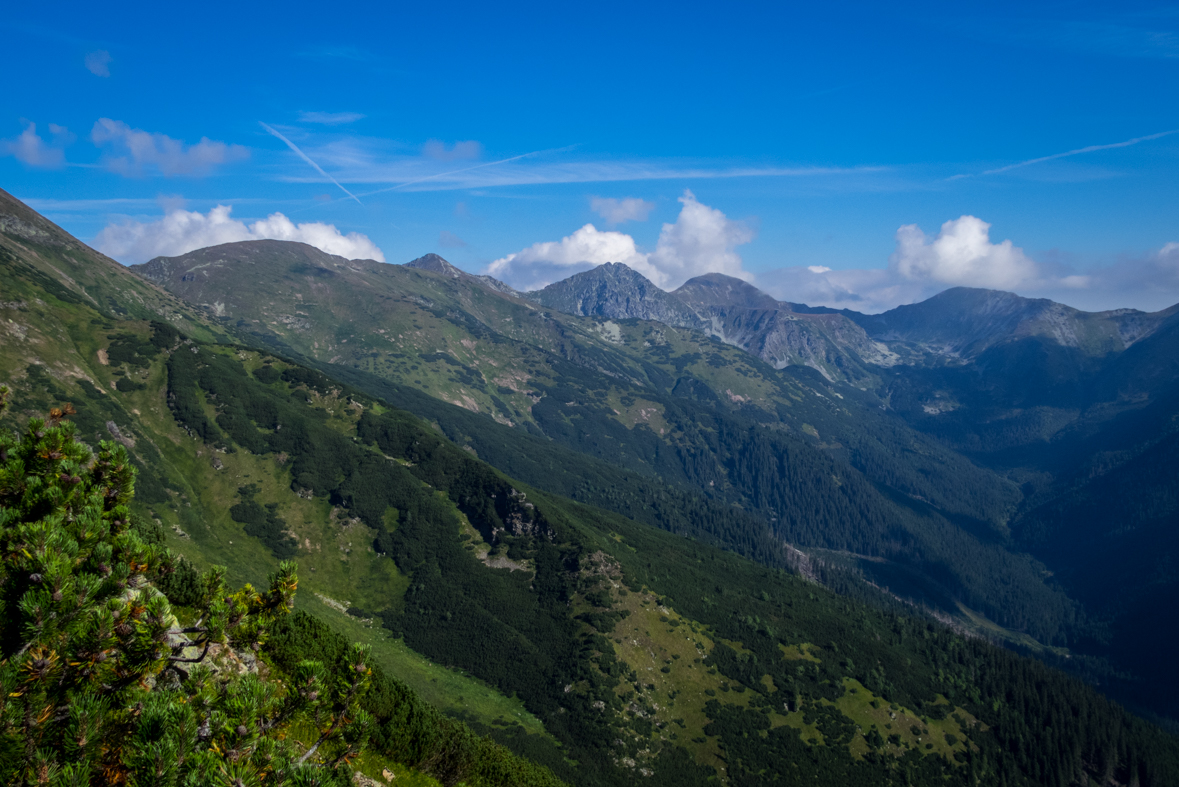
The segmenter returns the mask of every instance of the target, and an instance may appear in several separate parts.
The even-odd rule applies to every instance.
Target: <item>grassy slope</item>
[[[128,274],[122,265],[81,243],[0,188],[0,263],[4,265],[5,277],[0,286],[0,295],[5,308],[27,314],[42,293],[52,293],[61,303],[82,304],[109,318],[158,319],[173,325],[188,335],[201,340],[217,340],[227,336],[224,328],[213,324],[197,309],[163,289]]]

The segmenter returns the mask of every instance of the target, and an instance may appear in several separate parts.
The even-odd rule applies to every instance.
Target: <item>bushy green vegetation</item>
[[[76,439],[73,407],[53,411],[50,421],[31,420],[19,439],[0,433],[0,535],[5,559],[0,566],[0,606],[4,628],[0,681],[0,772],[9,784],[151,783],[161,785],[257,784],[340,785],[351,783],[352,763],[366,745],[393,761],[417,767],[445,784],[496,785],[560,785],[554,777],[425,705],[404,686],[371,666],[368,647],[350,646],[326,626],[303,613],[287,621],[297,584],[294,563],[281,563],[266,592],[225,590],[223,568],[201,575],[130,524],[135,473],[123,446],[106,441],[96,454]],[[0,388],[0,414],[6,406],[7,389]]]
[[[446,717],[419,699],[402,683],[374,665],[369,687],[359,704],[374,721],[369,745],[384,756],[429,773],[444,785],[509,785],[523,787],[558,787],[561,783],[550,772],[514,755],[506,748],[481,735],[475,734],[467,725]],[[350,648],[345,640],[324,623],[305,613],[298,612],[275,625],[263,651],[281,671],[291,672],[310,657],[321,661],[337,674],[345,674],[351,667]]]
[[[4,625],[0,683],[0,771],[7,784],[66,785],[149,783],[160,785],[251,784],[327,785],[348,783],[346,764],[364,746],[370,719],[354,705],[368,687],[364,648],[353,650],[351,675],[338,686],[326,681],[321,664],[312,660],[293,665],[291,687],[214,667],[213,647],[226,655],[258,648],[272,622],[289,611],[297,582],[293,564],[283,564],[264,594],[248,586],[231,594],[216,569],[196,582],[193,625],[179,625],[168,599],[151,584],[174,570],[173,556],[143,542],[129,523],[135,476],[123,446],[104,442],[96,454],[76,439],[69,407],[54,410],[49,420],[32,419],[19,438],[0,433],[0,588],[0,617]],[[302,719],[311,719],[324,731],[313,747],[301,754],[279,733]],[[5,409],[8,390],[0,387],[0,414]]]

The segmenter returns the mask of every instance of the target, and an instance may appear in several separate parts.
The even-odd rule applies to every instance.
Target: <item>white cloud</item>
[[[686,190],[679,200],[683,206],[676,223],[663,225],[656,249],[650,257],[650,262],[663,276],[655,282],[670,289],[677,287],[689,278],[710,272],[717,272],[740,278],[752,278],[742,270],[742,260],[735,250],[737,246],[749,243],[754,237],[754,231],[742,222],[729,220],[721,211],[699,203],[690,190]]]
[[[482,144],[476,141],[464,141],[456,142],[449,148],[443,141],[431,139],[423,147],[423,155],[428,158],[440,161],[449,161],[473,159],[478,159],[482,154]]]
[[[306,123],[311,123],[329,125],[336,125],[352,123],[365,118],[364,114],[353,112],[340,112],[334,113],[314,111],[301,111],[299,114],[299,121]]]
[[[867,269],[833,270],[824,266],[800,266],[774,270],[758,274],[757,282],[759,287],[780,300],[808,305],[850,309],[866,313],[878,313],[902,304],[920,301],[946,288],[946,286],[908,280],[885,268]]]
[[[245,222],[231,218],[232,206],[218,205],[205,214],[181,209],[170,210],[160,220],[145,223],[131,220],[106,226],[96,237],[93,245],[106,254],[127,264],[146,261],[157,256],[174,256],[208,246],[248,240],[273,239],[303,242],[328,253],[352,259],[372,259],[385,262],[384,254],[367,236],[355,232],[343,234],[334,225],[317,222],[295,224],[283,214],[276,212],[247,226]]]
[[[84,63],[86,68],[93,74],[100,77],[110,77],[109,65],[112,61],[112,57],[108,51],[104,50],[98,50],[89,53],[85,56]]]
[[[1083,276],[1046,276],[1037,264],[1009,240],[993,244],[989,237],[990,224],[974,216],[965,215],[942,224],[937,236],[931,239],[916,224],[900,226],[895,235],[896,248],[889,258],[887,268],[834,270],[822,265],[801,266],[770,271],[759,275],[759,283],[775,297],[786,301],[876,313],[904,304],[918,302],[952,286],[962,286],[1030,292],[1084,286]]]
[[[58,147],[52,146],[36,133],[36,124],[29,122],[22,133],[16,139],[0,141],[0,153],[13,156],[28,166],[48,168],[60,168],[66,163],[63,151]],[[66,128],[51,123],[49,127],[59,144],[67,144],[72,137]]]
[[[239,145],[231,145],[203,137],[196,145],[188,145],[162,134],[133,129],[125,122],[102,118],[96,122],[91,134],[92,141],[99,147],[110,146],[117,154],[105,159],[106,167],[121,175],[138,177],[153,169],[166,176],[207,174],[214,166],[246,158],[249,154],[247,149]]]
[[[743,223],[730,220],[720,211],[699,203],[690,190],[679,199],[683,206],[676,222],[663,225],[655,251],[648,253],[640,251],[632,237],[624,233],[599,230],[590,223],[560,241],[537,243],[521,251],[496,260],[488,266],[487,272],[521,290],[534,289],[581,271],[608,262],[620,262],[641,273],[657,285],[671,290],[687,279],[708,272],[718,272],[749,279],[734,248],[752,240],[754,232]]]
[[[1122,258],[1116,262],[1079,271],[1066,264],[1038,264],[1010,242],[990,243],[988,224],[970,215],[945,223],[937,237],[929,240],[914,224],[901,227],[897,232],[896,248],[887,268],[834,270],[821,265],[790,267],[758,274],[758,285],[782,301],[876,313],[925,299],[952,286],[967,286],[1012,291],[1027,297],[1044,297],[1082,309],[1097,311],[1117,308],[1162,309],[1179,302],[1179,242],[1171,242],[1148,254]]]
[[[539,242],[521,251],[496,260],[488,266],[487,273],[523,291],[541,288],[552,282],[608,262],[621,262],[651,278],[654,272],[648,262],[648,255],[639,252],[632,237],[621,232],[599,230],[592,224],[586,224],[569,236],[555,242]]]
[[[655,204],[638,198],[626,198],[622,199],[610,198],[605,198],[594,196],[591,200],[591,209],[611,224],[615,225],[630,221],[646,221],[651,211],[655,208]]]
[[[890,268],[908,280],[929,280],[945,284],[1011,290],[1036,279],[1039,275],[1036,264],[1008,239],[996,245],[990,242],[989,231],[991,225],[973,216],[965,215],[957,219],[945,222],[936,238],[931,241],[917,225],[904,225],[896,232],[896,249],[889,259]]]

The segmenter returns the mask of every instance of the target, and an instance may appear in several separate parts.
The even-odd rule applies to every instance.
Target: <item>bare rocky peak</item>
[[[590,270],[579,273],[526,296],[544,306],[575,315],[606,317],[617,319],[637,318],[656,321],[677,327],[701,327],[702,320],[691,308],[672,295],[662,290],[641,274],[622,263],[606,263]]]
[[[449,276],[453,278],[461,278],[467,274],[456,267],[440,256],[434,253],[429,253],[404,264],[408,267],[435,272]]]
[[[888,354],[869,340],[863,330],[842,315],[794,314],[790,304],[782,303],[740,279],[716,273],[696,277],[672,293],[666,293],[643,276],[621,263],[607,263],[527,295],[542,305],[576,315],[615,318],[637,318],[700,331],[745,350],[778,368],[793,365],[811,366],[829,380],[862,378],[861,362],[882,363]]]

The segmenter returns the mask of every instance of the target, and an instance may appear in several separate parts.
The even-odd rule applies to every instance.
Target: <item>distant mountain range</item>
[[[873,376],[866,364],[889,364],[892,358],[886,348],[872,341],[866,333],[846,315],[779,302],[742,280],[715,273],[693,278],[672,293],[664,292],[640,274],[620,263],[607,263],[527,295],[542,305],[572,314],[623,319],[645,319],[699,331],[750,352],[776,368],[798,365],[813,368],[829,381],[864,382]]]
[[[712,272],[689,280],[674,292],[663,292],[643,276],[619,263],[608,263],[528,294],[529,298],[549,307],[577,315],[655,320],[667,324],[699,330],[752,353],[778,368],[796,364],[814,368],[830,380],[854,381],[865,366],[890,367],[901,362],[924,365],[934,361],[953,363],[973,360],[993,348],[1030,339],[1076,351],[1086,357],[1103,357],[1124,352],[1136,343],[1179,325],[1179,305],[1151,314],[1128,308],[1092,314],[1044,299],[1027,299],[1011,293],[963,287],[952,288],[923,302],[872,315],[780,301],[737,278]]]

